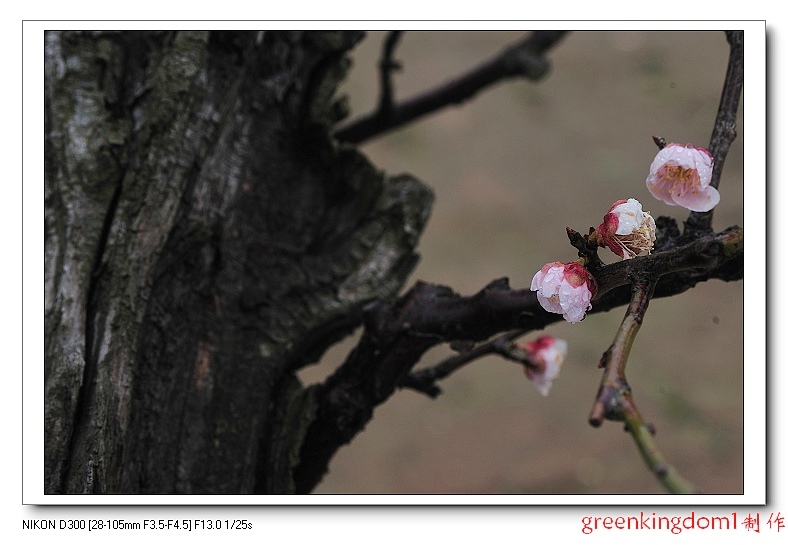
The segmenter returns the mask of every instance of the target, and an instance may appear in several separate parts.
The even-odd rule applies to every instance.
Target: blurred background
[[[654,200],[644,183],[657,148],[650,137],[657,134],[671,141],[708,146],[730,51],[723,32],[573,32],[547,54],[553,68],[543,81],[509,80],[487,89],[463,105],[448,108],[363,144],[361,149],[373,163],[390,174],[409,172],[435,189],[437,200],[419,248],[423,259],[410,279],[448,285],[463,295],[472,295],[493,279],[507,276],[515,289],[529,287],[532,276],[545,262],[577,258],[564,233],[567,225],[581,232],[598,225],[614,200],[636,197],[653,216],[671,215],[681,223],[689,212]],[[548,397],[541,396],[516,364],[492,356],[476,361],[440,383],[444,393],[435,400],[409,390],[401,390],[377,410],[367,428],[337,454],[316,493],[508,494],[651,494],[664,492],[620,423],[607,422],[597,430],[586,422],[602,375],[596,364],[612,340],[625,311],[622,307],[575,324],[559,323],[545,331],[569,341],[567,360]],[[626,372],[640,411],[656,427],[658,444],[679,471],[706,493],[743,493],[743,282],[710,281],[676,297],[652,301],[634,346]],[[395,95],[399,101],[454,78],[522,38],[526,32],[413,32],[405,32],[395,55],[404,68],[395,75]],[[379,95],[377,65],[385,33],[372,32],[353,52],[354,66],[340,92],[349,96],[353,119],[374,109]],[[738,134],[726,162],[720,186],[722,199],[714,214],[715,231],[743,222],[743,119],[739,111]],[[357,335],[332,348],[321,363],[300,372],[305,383],[322,380],[340,363],[357,340]],[[453,353],[446,347],[427,352],[419,366],[434,364]],[[611,262],[619,258],[601,249],[602,260]],[[532,332],[522,340],[534,339],[542,332]]]

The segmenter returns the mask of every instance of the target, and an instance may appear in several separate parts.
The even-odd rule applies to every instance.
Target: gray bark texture
[[[303,388],[294,374],[361,323],[365,305],[395,296],[416,264],[415,246],[427,219],[433,197],[430,189],[410,176],[389,177],[375,168],[353,146],[336,142],[329,134],[345,108],[333,95],[349,64],[346,54],[363,35],[355,32],[52,32],[45,35],[45,493],[216,494],[308,492],[325,470],[326,459],[364,425],[356,421],[330,438],[309,428],[320,409],[318,388]],[[311,463],[302,452],[327,452]],[[299,487],[295,475],[308,475]]]

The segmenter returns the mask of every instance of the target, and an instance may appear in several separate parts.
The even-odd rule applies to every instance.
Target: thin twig
[[[738,106],[744,81],[743,51],[744,31],[726,31],[726,36],[730,46],[729,59],[718,111],[710,142],[709,149],[714,158],[714,165],[710,185],[718,189],[726,157],[732,143],[736,137],[736,123]],[[687,222],[688,226],[697,231],[707,231],[711,229],[713,214],[713,209],[707,212],[691,212]]]
[[[632,296],[624,318],[611,346],[603,355],[600,364],[604,371],[600,387],[589,418],[590,424],[598,428],[605,420],[624,421],[648,467],[668,491],[675,493],[696,493],[696,489],[690,482],[684,479],[668,461],[656,444],[653,427],[645,422],[634,402],[631,389],[626,378],[625,371],[631,349],[656,286],[656,278],[645,276],[632,280]]]
[[[604,369],[602,380],[593,409],[588,421],[595,427],[601,426],[604,420],[624,420],[623,413],[625,402],[631,403],[631,391],[625,377],[625,370],[630,351],[657,282],[652,279],[646,277],[632,282],[632,292],[631,299],[624,318],[611,345],[603,355],[599,365]]]
[[[517,338],[525,334],[525,330],[519,329],[499,335],[488,341],[480,343],[468,351],[448,358],[437,364],[405,375],[400,383],[400,387],[407,387],[424,393],[430,397],[434,398],[441,393],[441,389],[434,383],[438,380],[445,378],[462,367],[479,358],[494,353],[501,353],[503,349],[502,343],[507,345]]]
[[[394,71],[398,70],[402,67],[397,61],[393,59],[393,55],[403,33],[403,31],[391,31],[388,35],[384,43],[383,51],[379,66],[381,88],[381,92],[377,115],[382,116],[388,116],[393,108],[393,87],[392,76]]]
[[[668,463],[664,454],[658,446],[654,438],[654,431],[653,427],[645,423],[639,413],[635,410],[625,412],[626,429],[630,432],[644,460],[649,468],[655,475],[665,489],[672,493],[679,494],[697,494],[701,492],[692,483],[681,476],[674,466]]]
[[[483,88],[507,78],[519,76],[536,81],[545,76],[548,70],[548,63],[543,54],[556,44],[567,33],[564,31],[535,31],[527,38],[508,48],[498,55],[454,80],[389,108],[379,109],[372,114],[353,121],[335,133],[337,139],[356,144],[400,126],[448,105],[460,103],[470,98]]]

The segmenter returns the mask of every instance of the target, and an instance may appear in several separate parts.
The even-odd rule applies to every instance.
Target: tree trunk
[[[415,245],[429,214],[433,193],[408,175],[391,178],[376,170],[354,147],[337,143],[329,133],[346,108],[333,95],[349,63],[346,53],[363,35],[353,32],[183,32],[59,33],[46,34],[45,121],[45,493],[292,493],[294,471],[315,472],[298,465],[308,425],[315,417],[313,389],[301,388],[294,371],[318,359],[325,349],[360,324],[363,306],[397,293],[416,263]]]

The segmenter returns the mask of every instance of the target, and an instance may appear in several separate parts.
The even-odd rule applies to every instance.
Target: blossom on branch
[[[659,151],[651,165],[649,174],[646,181],[647,187],[654,197],[672,206],[682,206],[692,211],[705,212],[715,207],[720,202],[720,195],[716,188],[710,185],[713,167],[713,157],[707,149],[689,144],[684,145],[671,143]]]
[[[603,223],[599,225],[597,232],[600,239],[600,246],[607,246],[615,253],[626,260],[642,254],[649,255],[656,239],[656,226],[654,220],[649,212],[644,212],[640,203],[635,199],[616,201],[604,217]]]
[[[587,310],[591,309],[591,301],[597,291],[597,284],[595,279],[583,266],[576,262],[553,262],[547,264],[533,276],[531,290],[536,292],[537,298],[540,304],[546,311],[563,315],[564,319],[571,323],[579,322],[584,318]]]
[[[517,345],[517,347],[526,352],[527,360],[524,370],[526,377],[533,382],[535,386],[543,396],[547,396],[552,385],[552,381],[558,377],[567,352],[567,344],[565,340],[546,335],[538,338],[531,342]]]

